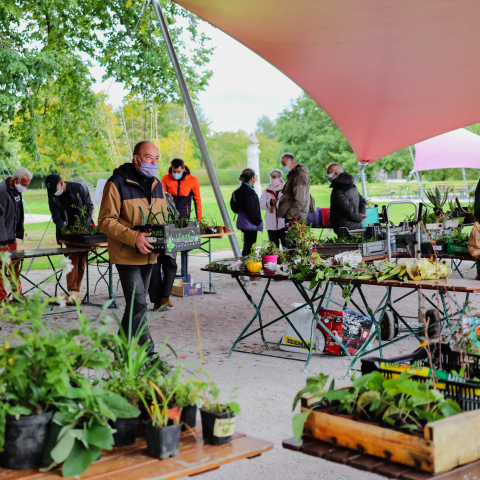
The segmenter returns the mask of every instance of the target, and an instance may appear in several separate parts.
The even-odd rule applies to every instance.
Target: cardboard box
[[[185,297],[192,296],[203,295],[203,286],[201,282],[196,282],[186,283],[181,279],[175,279],[172,290],[172,295],[180,297]]]

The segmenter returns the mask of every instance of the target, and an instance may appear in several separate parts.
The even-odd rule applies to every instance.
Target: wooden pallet
[[[309,415],[305,424],[304,433],[306,437],[313,437],[324,442],[347,448],[361,454],[366,454],[436,474],[450,470],[458,466],[467,464],[480,459],[480,411],[467,412],[428,424],[425,428],[423,438],[413,435],[375,425],[359,422],[352,419],[319,411],[312,411]],[[302,411],[307,409],[303,406]]]
[[[148,478],[158,480],[169,480],[198,474],[217,469],[222,465],[246,458],[254,458],[273,448],[273,443],[239,433],[235,434],[231,442],[220,446],[215,446],[204,444],[201,429],[197,429],[196,437],[188,432],[182,432],[178,456],[164,460],[158,460],[147,454],[145,438],[138,438],[134,446],[122,447],[116,447],[109,451],[103,451],[100,459],[92,464],[85,473],[70,479],[83,480],[131,480]],[[62,478],[60,468],[42,474],[38,469],[26,470],[9,470],[0,468],[0,480],[52,480]]]

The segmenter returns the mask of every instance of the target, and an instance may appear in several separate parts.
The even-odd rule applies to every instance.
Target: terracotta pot
[[[174,408],[169,408],[168,413],[168,418],[172,420],[174,424],[180,423],[181,416],[182,412],[182,408],[180,407],[176,407]]]
[[[224,232],[224,227],[222,226],[217,226],[217,233],[221,234],[222,233]]]
[[[230,227],[228,226],[224,226],[224,233],[230,233]]]

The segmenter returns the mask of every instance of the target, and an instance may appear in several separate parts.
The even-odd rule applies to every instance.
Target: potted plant
[[[75,208],[80,211],[75,216],[74,224],[67,227],[66,223],[61,229],[61,234],[58,238],[67,242],[88,244],[97,243],[102,243],[107,242],[107,236],[101,232],[98,226],[93,223],[87,225],[87,208],[84,204],[81,210],[77,207]]]
[[[208,390],[204,391],[203,401],[204,405],[201,409],[201,413],[203,437],[204,442],[213,445],[222,445],[231,441],[234,433],[235,421],[235,416],[241,412],[238,403],[232,402],[225,404],[219,403],[219,390],[214,383],[210,380]]]
[[[182,431],[191,429],[195,429],[196,423],[197,408],[202,405],[202,395],[207,385],[206,383],[198,380],[192,380],[188,381],[184,381],[177,390],[175,397],[175,404],[182,409],[180,420],[182,424]]]
[[[280,253],[279,249],[273,242],[269,242],[263,246],[259,249],[259,253],[261,257],[263,266],[270,262],[276,264]]]
[[[429,255],[433,255],[434,251],[433,250],[432,242],[430,241],[426,241],[421,244],[421,250],[422,254]]]
[[[258,248],[256,247],[252,247],[250,255],[244,260],[244,263],[248,271],[252,273],[258,273],[262,270],[263,266],[261,259],[261,257],[258,252]]]

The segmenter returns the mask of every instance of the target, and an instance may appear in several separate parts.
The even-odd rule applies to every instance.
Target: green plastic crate
[[[449,240],[448,247],[448,253],[451,254],[457,254],[455,253],[462,254],[469,254],[467,243],[461,244],[454,244],[450,241]]]

